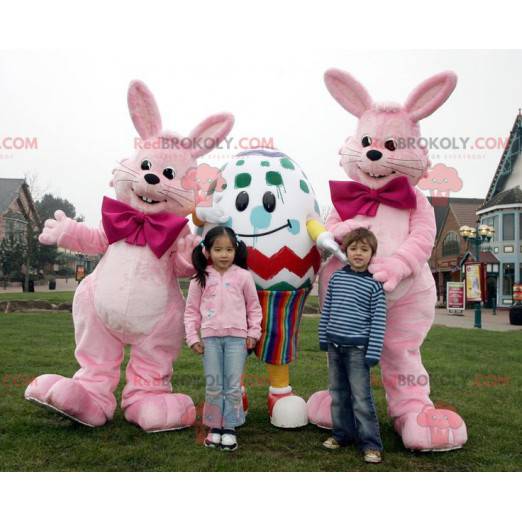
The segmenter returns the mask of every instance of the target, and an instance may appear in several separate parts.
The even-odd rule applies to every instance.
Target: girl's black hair
[[[193,250],[192,257],[192,262],[197,273],[192,278],[197,280],[201,287],[204,288],[208,274],[206,270],[208,263],[207,257],[203,254],[203,247],[210,253],[212,246],[217,238],[224,235],[229,238],[235,250],[235,255],[233,263],[247,270],[247,249],[246,245],[243,241],[238,239],[233,229],[225,226],[216,226],[208,231],[201,243]]]

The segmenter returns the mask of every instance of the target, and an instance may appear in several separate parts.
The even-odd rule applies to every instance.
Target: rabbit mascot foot
[[[272,424],[282,428],[294,428],[305,426],[308,422],[306,402],[292,391],[289,368],[296,355],[299,325],[305,300],[310,291],[320,265],[318,246],[342,256],[338,245],[320,222],[319,210],[312,187],[300,167],[284,154],[275,150],[255,149],[243,152],[231,159],[221,172],[225,182],[220,192],[214,194],[212,207],[198,206],[196,213],[202,224],[206,222],[205,231],[212,227],[212,223],[221,222],[233,228],[248,247],[248,266],[255,280],[263,313],[262,336],[256,347],[256,354],[266,365],[270,385],[267,399],[269,416]]]
[[[374,104],[364,87],[348,74],[338,70],[329,70],[325,76],[326,85],[333,97],[348,111],[360,119],[356,134],[347,139],[341,149],[341,164],[351,181],[330,182],[333,208],[325,226],[339,242],[350,230],[359,227],[369,228],[378,238],[378,250],[369,267],[375,279],[383,283],[388,305],[387,325],[381,362],[381,371],[390,415],[405,447],[412,450],[429,451],[445,451],[460,448],[467,440],[466,425],[459,415],[452,411],[434,408],[430,398],[429,377],[422,364],[420,348],[433,322],[436,297],[434,281],[427,262],[433,247],[436,230],[433,208],[416,185],[426,174],[429,163],[426,150],[419,146],[420,133],[418,121],[430,115],[446,101],[456,85],[456,76],[450,72],[440,74],[426,80],[412,92],[404,106],[393,104]],[[310,421],[322,427],[331,427],[330,398],[328,391],[320,391],[311,396],[308,403]],[[324,298],[330,276],[341,264],[332,258],[322,269],[319,276],[321,297]]]
[[[75,356],[81,368],[71,379],[57,375],[41,375],[30,384],[25,393],[26,399],[47,407],[87,426],[100,427],[113,418],[116,405],[114,393],[120,379],[120,369],[126,344],[131,345],[122,402],[125,418],[148,432],[180,429],[192,425],[195,420],[195,406],[188,395],[172,392],[172,366],[179,354],[184,336],[183,317],[185,303],[176,278],[194,273],[190,254],[200,238],[189,233],[186,216],[194,210],[195,195],[181,186],[186,172],[196,167],[196,158],[214,148],[229,132],[233,124],[232,115],[219,114],[206,119],[186,138],[162,131],[161,118],[153,96],[143,83],[136,81],[129,86],[128,101],[131,118],[144,144],[132,159],[123,160],[113,171],[112,185],[117,199],[103,198],[102,225],[99,229],[90,229],[57,211],[54,220],[48,220],[40,237],[42,244],[54,244],[78,252],[104,255],[94,272],[83,280],[75,293],[73,307],[76,347]]]

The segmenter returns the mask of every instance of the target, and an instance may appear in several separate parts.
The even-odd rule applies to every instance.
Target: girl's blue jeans
[[[332,435],[340,445],[356,443],[361,451],[370,450],[383,450],[380,434],[379,425],[371,389],[370,370],[365,361],[365,347],[349,346],[335,346],[330,343],[328,351],[329,375],[329,389],[332,400],[331,407],[333,429]]]
[[[206,394],[203,415],[203,424],[212,428],[234,428],[241,425],[246,421],[242,403],[241,379],[247,355],[246,338],[227,336],[225,337],[203,337],[204,351],[203,357],[206,386]]]

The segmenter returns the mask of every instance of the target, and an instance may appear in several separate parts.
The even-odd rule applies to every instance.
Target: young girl
[[[248,349],[253,349],[261,334],[261,324],[262,314],[253,277],[247,269],[247,249],[245,243],[238,240],[233,230],[229,227],[217,226],[209,231],[202,242],[193,250],[192,259],[196,272],[190,284],[184,317],[187,343],[193,351],[203,355],[206,384],[206,395],[202,423],[211,428],[204,442],[205,446],[232,451],[238,448],[235,428],[243,424],[245,419],[242,403],[241,378]]]

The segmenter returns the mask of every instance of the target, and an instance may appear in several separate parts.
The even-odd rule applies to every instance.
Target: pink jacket
[[[234,264],[222,275],[210,264],[207,268],[208,275],[205,288],[202,288],[196,280],[191,281],[188,293],[184,317],[187,345],[191,346],[200,340],[199,332],[201,328],[201,337],[221,336],[251,337],[257,339],[261,338],[261,328],[262,312],[253,278],[249,271]]]

